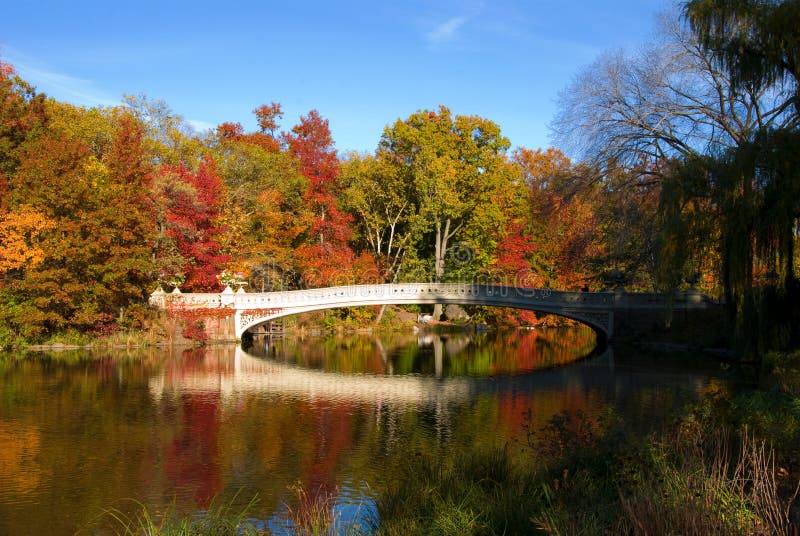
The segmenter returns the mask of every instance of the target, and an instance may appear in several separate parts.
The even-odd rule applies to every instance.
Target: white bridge
[[[400,284],[358,285],[263,293],[235,292],[228,287],[221,293],[182,293],[177,288],[171,293],[165,293],[160,287],[150,296],[150,303],[161,308],[228,309],[235,317],[235,333],[238,340],[249,329],[279,318],[305,312],[326,309],[361,306],[417,304],[452,304],[508,307],[558,315],[578,321],[592,327],[604,340],[614,334],[615,315],[644,315],[655,313],[664,316],[667,310],[693,310],[709,308],[710,300],[696,291],[674,294],[630,293],[619,290],[606,292],[561,291],[496,285],[448,283],[407,283]]]

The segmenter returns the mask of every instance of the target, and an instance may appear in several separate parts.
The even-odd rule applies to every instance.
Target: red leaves
[[[241,139],[244,135],[244,129],[240,123],[232,123],[226,122],[217,126],[217,134],[220,139],[223,140],[235,141]]]
[[[240,142],[258,146],[270,153],[277,152],[281,149],[280,143],[273,132],[278,128],[278,120],[282,115],[281,104],[273,102],[269,105],[264,105],[260,106],[254,110],[261,131],[248,134],[245,134],[244,129],[240,123],[234,123],[226,122],[217,126],[217,137],[222,142]]]
[[[328,191],[330,184],[338,178],[339,165],[329,128],[329,123],[327,119],[323,119],[316,110],[311,110],[307,116],[301,118],[300,123],[292,128],[292,134],[286,134],[285,138],[288,144],[290,153],[301,162],[301,173],[311,181],[311,191],[318,193]]]
[[[528,257],[538,249],[533,242],[531,236],[525,232],[523,223],[515,223],[510,225],[509,229],[503,240],[499,244],[495,255],[496,261],[494,267],[506,276],[511,276],[517,279],[531,269]],[[513,285],[526,286],[524,281],[514,281]]]
[[[229,257],[220,253],[219,237],[222,230],[217,224],[222,202],[223,186],[214,162],[210,157],[205,157],[195,172],[189,171],[184,165],[176,166],[163,165],[159,173],[174,174],[189,188],[177,190],[165,201],[169,204],[165,212],[167,228],[166,234],[174,240],[179,253],[186,260],[183,269],[185,279],[184,288],[189,291],[219,290],[220,286],[217,277]]]
[[[339,163],[330,133],[328,121],[322,118],[316,110],[312,110],[306,117],[302,117],[300,123],[292,129],[292,133],[284,136],[290,151],[300,162],[301,173],[310,180],[310,188],[303,197],[315,216],[309,226],[310,234],[308,242],[296,251],[296,258],[306,286],[317,286],[353,284],[362,278],[364,272],[378,272],[371,255],[357,257],[350,247],[352,216],[340,210],[334,196],[339,173]]]

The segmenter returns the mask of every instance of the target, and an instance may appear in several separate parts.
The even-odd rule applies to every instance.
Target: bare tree
[[[576,77],[560,96],[557,115],[551,125],[556,144],[578,158],[601,168],[616,164],[627,168],[640,167],[657,176],[662,165],[671,158],[717,153],[748,142],[756,132],[766,127],[785,127],[797,118],[789,112],[786,98],[778,90],[738,86],[735,90],[727,73],[717,68],[709,53],[702,48],[676,13],[660,17],[659,35],[656,41],[633,55],[620,52],[606,53]]]

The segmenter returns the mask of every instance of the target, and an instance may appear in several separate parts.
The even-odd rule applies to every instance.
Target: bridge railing
[[[485,300],[500,304],[507,302],[510,306],[521,301],[535,300],[540,302],[595,309],[654,308],[703,308],[710,300],[698,292],[692,291],[670,295],[653,293],[559,291],[550,289],[514,287],[510,286],[451,283],[405,283],[403,284],[357,285],[262,293],[248,293],[241,290],[235,293],[230,288],[221,293],[183,293],[179,291],[168,294],[159,289],[151,295],[150,302],[160,307],[171,305],[198,308],[232,307],[238,310],[298,306],[311,303],[378,303],[395,301],[399,303],[432,302],[439,300],[451,302],[461,300],[467,303]]]

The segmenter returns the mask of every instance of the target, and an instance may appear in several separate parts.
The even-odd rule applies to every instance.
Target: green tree
[[[385,129],[378,148],[377,157],[393,166],[401,181],[410,186],[410,197],[416,211],[410,222],[410,231],[419,256],[432,255],[432,276],[437,282],[445,278],[447,254],[453,240],[483,211],[491,212],[490,206],[504,186],[508,185],[513,173],[505,155],[510,143],[501,133],[499,126],[489,120],[476,116],[453,116],[448,108],[441,106],[438,111],[421,110],[405,120],[399,120]]]
[[[143,94],[138,95],[126,95],[123,101],[124,105],[133,116],[145,126],[144,141],[148,156],[153,164],[190,165],[200,161],[207,151],[206,143],[198,136],[193,127],[186,122],[182,117],[174,113],[163,100],[152,99]]]
[[[387,280],[395,280],[402,267],[402,262],[409,240],[409,222],[413,217],[416,209],[411,195],[410,184],[404,181],[404,175],[398,167],[392,165],[387,159],[379,159],[371,155],[360,155],[352,152],[341,164],[341,175],[340,179],[345,186],[341,198],[344,209],[356,215],[355,224],[359,239],[368,250],[372,252]]]

